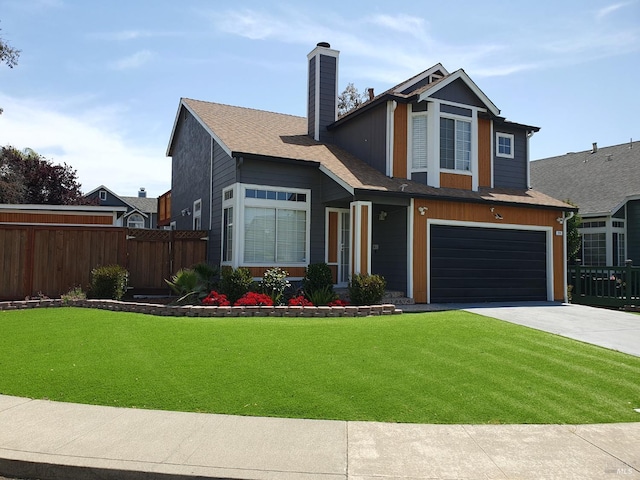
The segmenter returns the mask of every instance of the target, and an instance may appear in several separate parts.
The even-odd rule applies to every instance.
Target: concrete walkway
[[[640,478],[640,424],[570,425],[426,425],[263,418],[129,409],[73,404],[0,396],[0,475],[22,478],[55,479],[184,479],[207,478],[243,479],[349,479],[353,480],[412,479],[592,479]]]
[[[429,425],[283,419],[129,409],[53,402],[0,395],[0,475],[18,478],[93,480],[127,480],[219,478],[230,479],[347,479],[351,480],[418,479],[640,479],[640,412],[638,423],[593,425]],[[518,305],[479,305],[415,306],[423,310],[462,309],[640,356],[640,316],[625,313],[572,305],[543,303]]]

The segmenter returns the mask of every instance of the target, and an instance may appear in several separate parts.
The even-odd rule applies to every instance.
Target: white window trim
[[[448,169],[441,166],[440,150],[438,147],[438,163],[440,166],[440,171],[446,173],[467,174],[472,175],[477,169],[477,126],[476,115],[470,117],[441,112],[438,119],[445,118],[457,121],[463,121],[470,124],[470,159],[469,170],[453,169]],[[438,120],[438,138],[441,139],[440,120]],[[457,134],[457,123],[454,126],[454,130]],[[458,161],[454,156],[454,162]],[[455,152],[458,149],[454,149]]]
[[[495,132],[495,151],[496,157],[508,158],[513,159],[514,157],[515,143],[515,138],[513,134],[511,134],[500,132]],[[499,148],[500,141],[499,143],[500,138],[505,138],[510,140],[511,150],[510,154],[500,153]]]
[[[192,226],[193,230],[202,230],[202,201],[203,200],[199,199],[193,202],[192,217]],[[200,223],[200,228],[196,229],[196,220],[199,219]]]
[[[99,193],[99,197],[100,201],[106,201],[107,199],[107,192],[104,190],[100,190]]]
[[[407,162],[408,174],[408,178],[411,179],[411,173],[415,173],[428,172],[429,158],[429,140],[430,120],[428,111],[411,112],[411,104],[408,105],[409,115],[409,123],[407,131],[407,135],[408,139],[407,144],[407,148],[410,153],[409,156],[409,161]],[[426,166],[423,168],[414,168],[413,149],[413,122],[416,117],[425,117],[426,129],[425,135],[426,139]]]
[[[127,217],[127,228],[145,228],[144,219],[144,217],[138,213],[133,213]],[[138,227],[139,226],[132,226],[129,224],[132,218],[134,218],[135,217],[139,217],[142,221],[142,226]],[[140,222],[135,222],[138,223]]]
[[[623,234],[625,243],[624,248],[624,257],[627,258],[628,246],[628,239],[626,225],[627,227],[626,219],[609,217],[587,217],[582,219],[583,224],[587,222],[605,222],[605,226],[595,227],[579,227],[579,233],[581,238],[582,256],[582,261],[584,261],[584,234],[592,234],[605,233],[605,251],[606,257],[605,262],[606,266],[614,266],[613,237],[613,233]],[[623,223],[623,227],[614,227],[612,222],[619,222]]]
[[[311,190],[281,186],[249,184],[236,183],[222,191],[223,200],[222,205],[222,214],[225,208],[232,206],[234,207],[232,222],[234,226],[232,252],[232,261],[221,262],[224,265],[229,265],[235,268],[239,266],[250,267],[254,266],[287,267],[308,266],[310,254],[311,206]],[[245,235],[244,228],[245,207],[258,207],[306,211],[305,249],[305,260],[301,262],[244,262]],[[246,190],[284,191],[305,194],[306,202],[289,202],[281,200],[275,200],[251,198],[246,198]],[[233,198],[224,201],[224,193],[233,189]],[[222,245],[222,229],[221,232],[221,259],[223,258]],[[224,215],[222,215],[221,226],[224,228]]]

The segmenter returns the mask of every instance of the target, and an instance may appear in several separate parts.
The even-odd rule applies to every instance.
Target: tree
[[[7,43],[0,36],[0,63],[5,63],[9,68],[13,68],[17,63],[20,53],[20,51],[12,47]],[[4,111],[0,107],[0,115]]]
[[[0,203],[76,205],[90,203],[82,194],[77,178],[76,171],[66,164],[57,165],[30,149],[21,151],[7,145],[0,150]]]
[[[341,116],[365,103],[368,99],[368,94],[366,93],[361,94],[353,83],[349,83],[343,92],[338,95],[338,115]]]
[[[566,221],[566,237],[567,259],[570,263],[574,263],[580,250],[582,245],[582,241],[579,228],[582,222],[580,215],[576,212],[574,216]],[[568,201],[566,202],[572,205],[574,205]]]

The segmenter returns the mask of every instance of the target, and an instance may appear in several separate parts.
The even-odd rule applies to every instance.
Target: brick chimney
[[[329,43],[321,42],[308,55],[308,69],[309,73],[308,82],[308,135],[319,141],[327,141],[329,136],[326,127],[337,120],[338,72],[338,63],[339,51],[331,49]]]

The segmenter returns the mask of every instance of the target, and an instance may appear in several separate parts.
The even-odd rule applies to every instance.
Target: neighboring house
[[[595,142],[592,149],[588,150],[535,161],[531,163],[532,184],[534,188],[547,194],[570,202],[578,206],[583,221],[580,229],[582,240],[581,261],[583,265],[596,266],[623,266],[628,258],[636,265],[640,265],[640,142],[629,142],[624,144],[599,148]]]
[[[208,229],[210,263],[233,267],[248,267],[257,278],[269,267],[278,266],[288,271],[292,279],[303,277],[306,265],[321,262],[329,263],[337,285],[345,285],[353,273],[375,273],[385,276],[388,289],[402,291],[419,303],[465,301],[524,300],[565,300],[566,294],[564,215],[573,207],[529,188],[529,138],[539,128],[508,121],[462,69],[449,73],[440,63],[372,99],[360,107],[337,119],[338,52],[322,42],[308,56],[308,118],[187,99],[180,101],[167,152],[172,159],[171,221],[179,229]]]
[[[157,222],[158,202],[156,198],[147,198],[145,188],[140,188],[137,197],[125,196],[121,196],[114,193],[103,185],[102,185],[86,194],[85,197],[96,201],[99,206],[122,206],[127,208],[122,218],[122,226],[130,228],[143,228],[150,229],[157,228]]]
[[[125,213],[126,209],[120,206],[108,207],[85,205],[51,205],[29,204],[0,204],[0,224],[45,225],[102,226],[120,226],[120,217]]]

